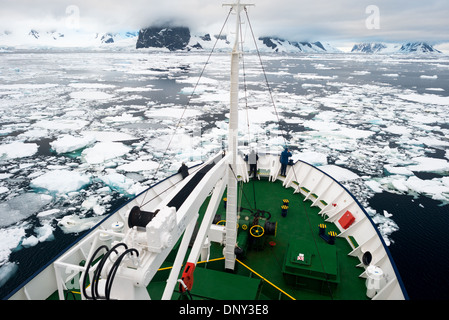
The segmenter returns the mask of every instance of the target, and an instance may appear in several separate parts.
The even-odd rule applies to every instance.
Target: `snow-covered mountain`
[[[193,34],[188,27],[148,27],[137,31],[106,33],[83,32],[74,30],[56,30],[46,31],[33,29],[21,32],[17,30],[11,31],[0,31],[0,51],[8,50],[9,48],[22,49],[76,48],[133,50],[145,48],[152,48],[156,50],[165,50],[169,51],[182,50],[186,51],[195,50],[210,50],[215,46],[216,51],[231,51],[233,44],[233,35],[216,35],[212,33]],[[244,43],[244,49],[248,51],[256,51],[256,46],[261,52],[278,53],[340,53],[340,50],[325,42],[305,42],[288,40],[273,36],[261,36],[256,39],[256,45],[252,39],[247,39]],[[409,53],[442,53],[431,45],[424,42],[410,42],[408,43],[363,43],[355,44],[351,52],[356,53],[373,53],[386,54]]]
[[[216,51],[231,51],[233,44],[233,35],[215,35],[211,33],[193,34],[188,27],[148,27],[138,31],[115,33],[89,33],[71,30],[57,30],[45,31],[33,29],[28,31],[0,32],[0,50],[4,50],[9,48],[22,49],[76,48],[102,48],[130,50],[149,48],[172,51],[181,50],[187,51],[194,50],[210,50],[215,46]],[[320,42],[301,42],[285,40],[278,37],[260,37],[255,41],[247,39],[243,48],[248,51],[253,51],[257,48],[262,52],[297,53],[335,53],[340,51],[328,43]]]
[[[373,53],[388,54],[401,53],[405,54],[414,53],[442,53],[438,50],[432,46],[424,42],[409,42],[404,44],[396,43],[365,43],[355,44],[350,52],[363,53]]]
[[[140,30],[136,46],[137,49],[142,48],[166,48],[171,51],[178,50],[210,50],[215,44],[215,48],[220,51],[231,50],[233,45],[232,36],[224,35],[215,35],[213,36],[209,33],[199,35],[191,33],[189,27],[149,27]],[[243,44],[246,50],[255,50],[257,45],[258,49],[263,52],[314,53],[341,52],[327,43],[315,42],[295,42],[275,37],[260,37],[256,40],[256,44],[252,41],[247,41]]]
[[[70,30],[55,31],[57,30],[45,31],[32,29],[29,31],[8,31],[0,32],[0,49],[12,48],[23,49],[35,49],[58,48],[97,48],[110,46],[112,45],[117,48],[134,47],[137,37],[138,32],[106,33],[96,33],[82,32]]]

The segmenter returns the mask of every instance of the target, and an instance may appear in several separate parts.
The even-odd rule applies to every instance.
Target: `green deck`
[[[249,251],[242,263],[265,279],[261,291],[261,298],[280,299],[289,299],[293,297],[297,299],[367,299],[366,294],[365,279],[358,277],[364,270],[355,266],[359,263],[357,258],[348,255],[352,248],[345,239],[336,237],[334,245],[328,245],[318,234],[318,226],[325,220],[317,213],[321,210],[317,207],[311,207],[312,201],[304,201],[304,196],[300,194],[294,194],[291,188],[287,189],[283,187],[281,181],[271,182],[267,180],[255,180],[244,185],[241,207],[246,208],[256,208],[271,212],[271,221],[277,221],[277,231],[276,236],[268,236],[264,238],[265,243],[261,249]],[[302,252],[310,254],[310,268],[299,266],[295,271],[287,270],[287,274],[283,273],[285,267],[296,263],[291,262],[291,255]],[[289,199],[289,207],[287,215],[283,217],[281,213],[282,199]],[[248,269],[239,263],[236,272],[249,275]],[[337,228],[330,223],[326,223],[327,231],[334,231],[339,233]],[[221,205],[219,214],[225,215],[225,211]],[[302,274],[307,277],[298,277],[291,273]],[[254,204],[254,194],[257,198]]]
[[[251,249],[246,252],[245,256],[237,261],[234,273],[224,271],[223,249],[218,244],[212,243],[210,261],[206,263],[199,262],[194,273],[194,282],[191,297],[198,300],[211,299],[225,300],[280,299],[284,300],[297,299],[327,300],[332,299],[354,300],[367,299],[366,294],[365,279],[359,277],[363,270],[355,266],[360,262],[355,258],[347,255],[352,248],[345,239],[336,237],[334,246],[327,243],[318,235],[318,225],[325,222],[319,214],[319,207],[310,207],[311,201],[304,201],[302,194],[293,194],[293,188],[285,189],[280,181],[273,182],[263,179],[249,182],[243,185],[243,194],[240,207],[250,209],[256,208],[270,212],[271,216],[269,220],[278,222],[276,236],[264,236],[257,238]],[[175,254],[171,254],[149,286],[148,290],[152,299],[161,299]],[[289,199],[288,214],[284,218],[281,213],[282,199]],[[217,212],[225,219],[225,210],[223,200]],[[176,287],[172,299],[186,298],[186,296],[181,296]],[[339,231],[332,224],[326,223],[327,231]],[[207,199],[200,210],[200,217],[205,211],[208,203]],[[68,299],[79,298],[77,294],[67,294]],[[303,253],[304,261],[294,258]]]

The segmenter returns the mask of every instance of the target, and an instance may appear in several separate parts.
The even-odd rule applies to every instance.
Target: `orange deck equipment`
[[[346,211],[344,214],[338,221],[343,228],[346,229],[355,221],[355,217],[350,213],[352,212]]]

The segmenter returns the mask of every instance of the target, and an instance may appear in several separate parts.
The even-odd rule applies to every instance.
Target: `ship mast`
[[[238,130],[238,111],[239,71],[239,66],[240,54],[239,47],[240,41],[239,37],[241,24],[240,13],[244,8],[251,4],[241,4],[238,0],[233,4],[226,4],[223,6],[232,6],[234,12],[236,16],[236,21],[235,40],[231,56],[230,96],[230,113],[228,139],[228,152],[231,156],[227,171],[227,196],[226,219],[226,244],[224,252],[225,260],[225,269],[234,270],[235,260],[235,248],[237,236],[237,166]]]

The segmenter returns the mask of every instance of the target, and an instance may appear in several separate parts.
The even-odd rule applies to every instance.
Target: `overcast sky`
[[[257,37],[263,35],[277,36],[294,41],[320,41],[333,43],[344,42],[381,41],[390,42],[417,41],[427,41],[433,44],[449,42],[449,0],[443,0],[277,0],[265,0],[241,1],[257,5],[249,10],[252,25]],[[129,30],[137,30],[143,27],[171,21],[175,24],[188,26],[195,32],[203,32],[218,33],[229,10],[221,5],[233,0],[71,0],[0,0],[0,31],[20,29],[54,29],[59,30],[67,27],[96,32],[111,32]]]

